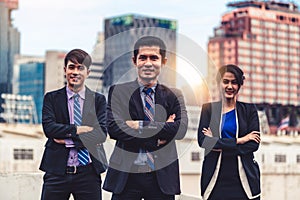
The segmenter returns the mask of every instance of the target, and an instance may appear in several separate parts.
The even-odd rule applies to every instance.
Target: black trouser
[[[129,174],[129,175],[126,186],[124,190],[121,194],[113,194],[112,196],[112,200],[142,200],[140,199],[149,200],[173,200],[175,199],[175,195],[167,195],[162,192],[158,184],[155,172],[151,172],[147,173],[133,173]]]
[[[101,183],[101,179],[100,175],[97,175],[94,170],[92,164],[75,168],[69,168],[65,175],[57,175],[49,173],[45,173],[44,178],[44,182],[42,191],[41,200],[68,200],[71,193],[75,200],[102,200]]]

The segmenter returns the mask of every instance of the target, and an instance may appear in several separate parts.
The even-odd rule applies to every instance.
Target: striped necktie
[[[145,106],[144,110],[145,114],[145,121],[154,121],[154,102],[152,96],[151,96],[153,92],[152,88],[144,88],[143,91],[145,94]],[[154,162],[153,155],[151,153],[146,150],[144,152],[146,153],[147,157],[147,163],[152,170],[156,169],[155,168],[154,166]]]
[[[79,94],[76,94],[72,97],[74,97],[74,109],[73,107],[74,115],[74,123],[76,126],[80,126],[82,123],[82,118],[80,106],[79,97],[80,97]],[[81,166],[82,165],[87,165],[89,162],[89,154],[87,149],[86,148],[82,148],[78,150],[78,160]]]

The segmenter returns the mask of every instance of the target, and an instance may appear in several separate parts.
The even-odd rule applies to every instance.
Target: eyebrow
[[[149,55],[151,56],[143,55],[139,55],[139,57],[137,58],[142,59],[149,57],[151,58],[149,59],[156,59],[160,58],[156,55]]]

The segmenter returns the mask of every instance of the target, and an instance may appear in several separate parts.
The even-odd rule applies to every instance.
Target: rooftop
[[[247,1],[243,0],[245,1],[239,1],[229,2],[227,5],[227,7],[238,8],[251,7],[260,8],[264,8],[267,10],[271,10],[287,12],[292,13],[300,13],[296,4],[291,2],[276,1],[270,0],[255,0]]]

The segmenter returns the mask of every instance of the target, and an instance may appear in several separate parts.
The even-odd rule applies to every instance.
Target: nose
[[[150,58],[148,57],[145,62],[145,66],[150,67],[152,66],[152,63]]]
[[[232,88],[232,84],[231,81],[227,84],[227,88]]]
[[[72,72],[74,74],[79,74],[79,70],[76,66]]]

